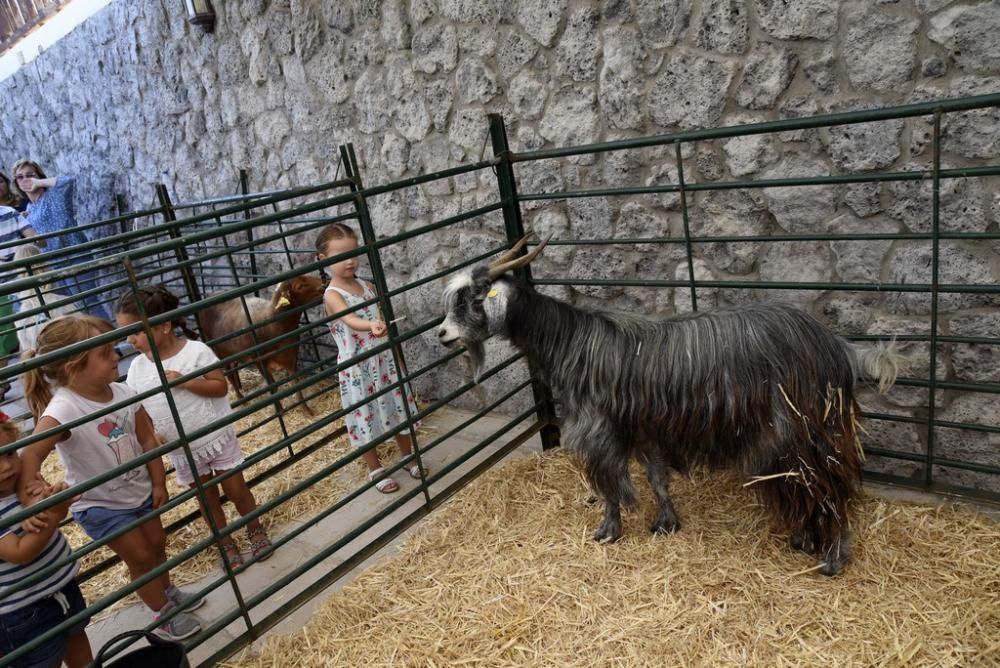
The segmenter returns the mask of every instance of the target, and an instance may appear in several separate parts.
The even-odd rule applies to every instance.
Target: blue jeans
[[[73,517],[91,539],[96,542],[137,519],[145,516],[152,512],[152,498],[150,497],[137,508],[121,510],[111,509],[94,506],[82,511],[73,511]]]
[[[0,656],[4,656],[23,646],[86,608],[86,604],[76,581],[74,578],[56,594],[44,598],[16,611],[0,615]],[[67,638],[83,631],[90,619],[84,619],[69,629],[50,639],[10,664],[14,668],[49,668],[60,665],[65,649]]]

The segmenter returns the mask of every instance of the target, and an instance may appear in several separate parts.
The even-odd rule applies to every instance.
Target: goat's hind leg
[[[669,495],[669,480],[670,474],[667,462],[663,455],[656,450],[654,445],[654,452],[650,454],[649,458],[646,464],[647,470],[647,477],[657,502],[657,509],[656,516],[650,529],[653,534],[669,534],[680,529],[680,523],[671,499]]]
[[[847,509],[845,503],[821,502],[810,494],[808,488],[796,479],[785,478],[761,483],[762,499],[792,526],[789,543],[791,547],[811,555],[819,560],[818,571],[825,575],[835,575],[843,569],[851,555],[851,533],[846,525]]]

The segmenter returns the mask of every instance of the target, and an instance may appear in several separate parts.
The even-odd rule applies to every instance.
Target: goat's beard
[[[463,341],[468,353],[472,368],[472,378],[474,383],[478,384],[481,378],[485,363],[485,350],[483,342],[479,341]]]

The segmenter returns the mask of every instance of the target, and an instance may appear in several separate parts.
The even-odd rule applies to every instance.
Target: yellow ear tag
[[[287,296],[282,295],[279,299],[277,303],[277,307],[279,308],[283,307],[291,305],[290,304],[290,302]]]
[[[487,297],[491,298],[495,298],[498,294],[498,290],[496,288],[492,288],[487,292]]]

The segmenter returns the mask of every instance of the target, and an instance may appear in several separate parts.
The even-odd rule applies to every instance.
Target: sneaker
[[[157,623],[154,633],[163,639],[177,641],[191,637],[201,631],[201,624],[194,616],[184,612],[179,612],[169,620],[159,624],[159,619],[165,616],[175,609],[175,605],[169,601],[155,616]]]
[[[170,603],[186,612],[190,612],[199,608],[204,605],[205,601],[204,596],[184,592],[174,585],[170,585],[165,591],[167,597]]]

